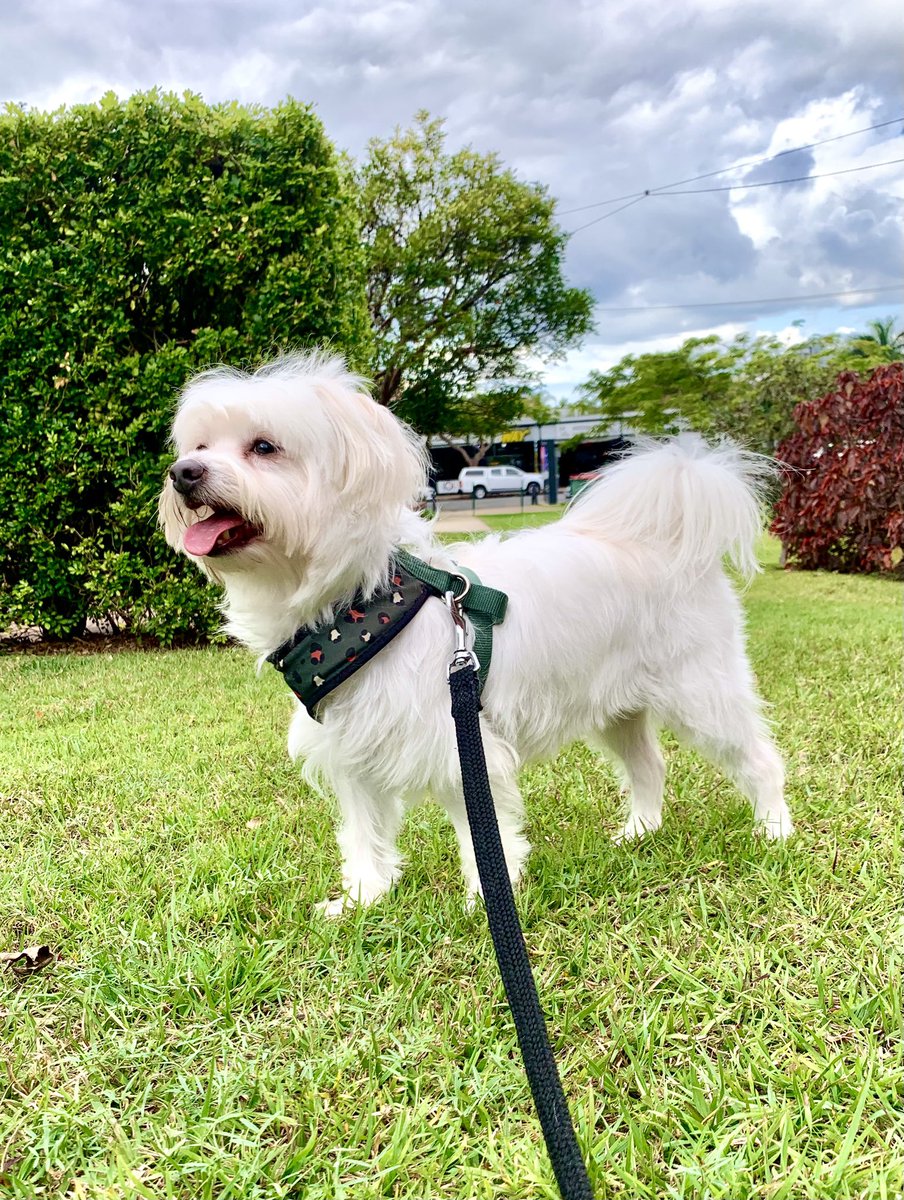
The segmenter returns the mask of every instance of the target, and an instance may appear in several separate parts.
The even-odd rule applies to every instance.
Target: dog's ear
[[[330,416],[341,447],[341,462],[337,480],[341,496],[354,507],[395,508],[412,504],[425,482],[427,466],[426,449],[417,434],[362,390],[343,389],[340,398],[333,389],[325,407]]]

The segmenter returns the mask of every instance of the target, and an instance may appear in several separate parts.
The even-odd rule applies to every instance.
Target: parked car
[[[478,500],[489,494],[522,493],[535,497],[545,490],[547,485],[547,473],[529,473],[515,467],[504,466],[470,467],[462,470],[458,476],[460,493],[471,495]]]

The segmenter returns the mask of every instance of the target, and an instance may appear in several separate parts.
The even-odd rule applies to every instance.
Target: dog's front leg
[[[349,908],[359,904],[366,906],[375,902],[389,890],[400,874],[401,860],[396,843],[403,812],[399,798],[382,793],[358,779],[334,780],[334,786],[340,809],[340,820],[337,830],[337,838],[342,858],[342,880],[343,894],[337,899],[327,899],[318,905],[319,911],[328,917],[337,917]]]
[[[491,777],[490,781],[502,844],[510,879],[514,887],[518,884],[531,848],[523,832],[525,818],[523,801],[516,778],[506,772]],[[469,823],[462,793],[456,790],[439,799],[449,814],[457,835],[462,870],[467,891],[467,904],[470,909],[482,894]]]

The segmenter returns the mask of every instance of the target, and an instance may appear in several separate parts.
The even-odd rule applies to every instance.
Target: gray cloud
[[[787,186],[807,187],[805,178],[813,173],[815,166],[815,155],[812,148],[784,155],[755,165],[744,172],[743,181],[745,185],[778,182],[785,180],[802,180]]]
[[[35,0],[2,17],[5,54],[0,65],[0,99],[25,100],[41,107],[157,85],[198,90],[210,101],[234,99],[272,104],[288,93],[314,103],[336,144],[360,155],[369,137],[384,135],[422,107],[446,118],[451,142],[495,150],[524,177],[544,183],[559,200],[562,226],[570,230],[609,212],[609,207],[569,213],[569,209],[693,176],[730,164],[891,118],[900,104],[898,51],[888,30],[897,26],[892,0],[868,0],[831,11],[819,0],[801,0],[793,7],[775,0],[692,0],[687,6],[508,0],[466,0],[453,6],[434,0],[343,0],[320,4],[279,0],[147,0]],[[650,198],[574,234],[568,253],[569,274],[609,306],[676,304],[890,285],[900,276],[900,177],[885,171],[752,191]],[[894,129],[889,129],[776,160],[697,185],[768,181],[902,156]],[[722,315],[653,310],[643,314],[606,314],[602,334],[609,342],[676,333]],[[725,311],[747,321],[775,308],[753,306]]]

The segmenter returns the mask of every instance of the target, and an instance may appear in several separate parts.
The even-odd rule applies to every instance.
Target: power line
[[[773,155],[769,155],[725,167],[668,185],[652,189],[655,192],[695,182],[734,170],[738,170],[770,161],[788,155],[801,152],[853,136],[904,122],[904,114],[891,120],[878,123],[870,126],[840,134],[811,143],[777,152]]]
[[[714,302],[690,302],[682,304],[662,304],[614,307],[599,307],[597,311],[615,313],[642,312],[657,310],[675,310],[691,308],[708,308],[805,301],[868,294],[884,293],[904,290],[904,282],[895,285],[815,294]]]
[[[650,194],[696,182],[734,170],[738,170],[843,139],[890,126],[904,121],[904,114],[895,118],[803,145],[791,148],[772,154],[738,163],[664,185],[642,190],[600,201],[559,211],[558,215],[562,216],[632,199],[645,197]]]
[[[893,165],[904,162],[904,158],[900,158],[862,166],[798,177],[790,177],[785,179],[698,189],[664,190],[651,191],[642,193],[620,207],[593,219],[567,232],[569,237],[620,212],[644,199],[671,196],[712,193],[753,189],[807,181],[875,169],[888,165]]]
[[[647,198],[644,194],[635,197],[619,207],[601,216],[597,217],[573,230],[568,231],[568,237],[595,224],[614,216],[618,214]]]
[[[904,162],[904,157],[893,160],[886,160],[882,162],[798,177],[792,177],[776,180],[707,188],[666,191],[661,191],[649,194],[656,197],[675,195],[683,195],[742,190],[774,186],[790,183],[802,182],[863,171]]]

